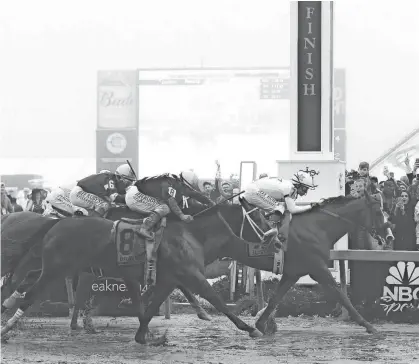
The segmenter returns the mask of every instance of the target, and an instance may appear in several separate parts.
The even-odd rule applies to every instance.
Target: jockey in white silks
[[[287,244],[289,225],[291,219],[291,215],[301,213],[310,210],[313,205],[297,206],[295,202],[298,196],[302,196],[306,195],[309,189],[314,190],[316,187],[313,182],[312,172],[308,171],[300,171],[293,176],[291,180],[285,180],[274,177],[264,177],[249,184],[245,189],[243,196],[249,203],[263,210],[269,218],[272,228],[264,234],[264,238],[273,237],[275,245],[278,244],[285,252],[287,249]],[[282,221],[280,228],[277,227],[280,221]]]
[[[70,200],[70,194],[71,190],[75,187],[77,182],[73,182],[75,183],[64,184],[52,189],[48,194],[46,198],[47,208],[43,215],[45,216],[54,215],[59,217],[72,216],[74,212],[74,207]]]

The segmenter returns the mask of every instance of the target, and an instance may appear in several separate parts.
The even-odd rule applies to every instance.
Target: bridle
[[[321,207],[320,206],[318,210],[323,213],[333,217],[346,223],[352,226],[354,230],[355,229],[359,228],[364,231],[370,234],[373,238],[382,243],[385,240],[377,233],[377,229],[381,227],[375,227],[375,218],[373,217],[374,213],[373,206],[373,202],[369,201],[365,198],[365,202],[367,205],[369,210],[372,223],[372,227],[370,228],[366,227],[364,224],[360,223],[356,223],[338,214]]]

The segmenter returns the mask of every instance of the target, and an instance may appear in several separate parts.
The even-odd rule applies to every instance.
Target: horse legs
[[[366,328],[368,333],[377,333],[377,330],[367,321],[362,317],[354,307],[350,301],[347,295],[340,289],[328,268],[326,264],[322,264],[314,273],[310,273],[310,276],[319,283],[321,284],[333,294],[334,294],[341,303],[347,310],[352,318],[360,325]]]
[[[198,318],[203,319],[201,320],[211,321],[211,319],[207,312],[205,311],[199,303],[195,296],[187,289],[180,285],[177,288],[183,293],[185,297],[189,302],[191,306],[192,307],[193,307],[197,314]]]
[[[40,276],[41,269],[37,269],[39,270],[32,270],[28,272],[27,273],[24,279],[12,294],[11,296],[4,300],[4,301],[1,306],[1,313],[3,313],[8,309],[12,309],[15,305],[18,299],[24,297],[24,293],[27,287],[29,287],[35,283],[36,281]]]
[[[47,273],[43,271],[37,280],[29,289],[26,293],[22,293],[24,300],[12,318],[9,319],[5,325],[1,329],[1,335],[3,335],[15,326],[15,325],[24,314],[24,313],[34,302],[38,294],[42,292],[46,287],[58,278],[58,268],[56,272],[52,270]],[[23,289],[20,284],[16,291],[19,292]]]
[[[139,316],[140,325],[135,336],[135,342],[142,344],[146,344],[146,334],[149,332],[148,325],[151,320],[161,305],[174,289],[177,285],[170,280],[172,279],[168,279],[157,276],[157,280],[153,290],[153,296],[146,309],[145,312],[142,312],[141,307],[145,307],[140,305]]]
[[[91,315],[93,308],[93,299],[91,296],[91,288],[95,278],[93,274],[85,272],[81,272],[78,277],[78,283],[76,289],[75,300],[75,304],[71,320],[70,328],[74,330],[79,329],[78,320],[80,309],[83,313],[83,326],[84,330],[88,333],[96,333]]]
[[[273,314],[276,312],[276,308],[280,301],[283,297],[294,284],[298,281],[299,277],[297,276],[290,276],[285,273],[282,277],[277,287],[273,296],[269,300],[267,307],[260,311],[264,313],[262,313],[256,322],[256,328],[263,333],[265,333],[268,320],[271,316]]]
[[[205,299],[215,307],[219,311],[225,314],[235,325],[240,330],[248,332],[250,337],[259,337],[264,335],[256,328],[250,326],[244,322],[229,310],[229,309],[225,303],[218,295],[211,286],[206,279],[203,273],[196,268],[190,268],[184,276],[182,277],[181,282],[187,287]]]

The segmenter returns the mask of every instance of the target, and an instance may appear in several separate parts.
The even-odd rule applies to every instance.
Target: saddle
[[[275,274],[282,274],[284,265],[284,256],[285,252],[282,246],[278,247],[273,244],[274,236],[270,236],[265,242],[262,236],[260,244],[253,244],[251,243],[247,245],[248,257],[255,258],[263,256],[272,256],[274,261],[272,271]],[[243,197],[239,197],[239,202],[246,212],[253,211],[251,210],[257,209],[257,206],[251,204]],[[266,218],[265,214],[263,214],[265,219],[267,220],[268,226],[273,227],[273,223]],[[244,226],[245,220],[245,216],[242,223]],[[282,222],[277,224],[280,226]]]
[[[148,287],[154,285],[156,281],[156,276],[157,254],[159,247],[163,237],[164,230],[166,226],[166,218],[163,218],[153,229],[154,235],[154,239],[148,239],[139,232],[144,219],[122,218],[119,220],[115,221],[111,233],[111,240],[116,244],[117,258],[117,264],[124,267],[136,265],[143,265],[145,276],[144,285]]]

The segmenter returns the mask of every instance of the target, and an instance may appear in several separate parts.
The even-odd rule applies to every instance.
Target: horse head
[[[365,190],[363,197],[357,198],[350,196],[342,196],[334,197],[322,200],[314,209],[315,212],[318,208],[322,212],[333,216],[351,225],[352,229],[363,230],[367,232],[382,245],[383,243],[392,241],[394,238],[390,228],[390,224],[382,209],[381,200],[371,195]]]

